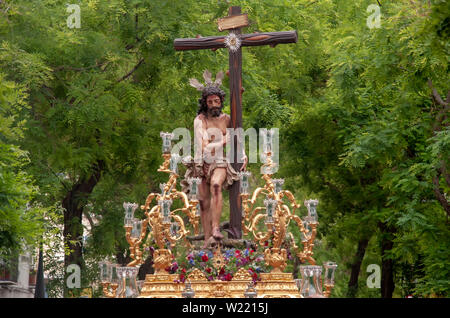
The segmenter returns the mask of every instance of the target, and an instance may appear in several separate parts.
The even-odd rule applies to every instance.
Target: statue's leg
[[[223,239],[223,235],[220,233],[220,229],[219,227],[222,210],[223,203],[222,192],[222,185],[226,178],[226,168],[221,167],[214,169],[211,178],[210,190],[211,196],[212,223],[212,234],[215,239],[219,240]]]
[[[207,243],[208,239],[212,236],[212,228],[211,205],[211,201],[210,186],[206,183],[206,178],[202,178],[202,182],[199,186],[199,199],[201,214],[201,220],[204,236],[204,243],[203,247],[206,248]]]

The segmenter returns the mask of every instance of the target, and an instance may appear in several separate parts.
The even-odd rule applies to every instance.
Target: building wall
[[[34,286],[29,286],[30,269],[32,265],[31,262],[30,253],[25,253],[20,255],[18,259],[18,270],[17,281],[0,281],[0,298],[34,298]]]

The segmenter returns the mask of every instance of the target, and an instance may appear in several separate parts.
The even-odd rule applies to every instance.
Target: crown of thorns
[[[218,72],[216,75],[215,81],[213,83],[212,79],[212,75],[210,71],[209,70],[205,70],[203,74],[203,77],[205,81],[205,85],[201,83],[196,79],[192,77],[189,81],[190,85],[195,88],[199,91],[203,91],[206,88],[211,87],[215,87],[220,88],[224,75],[223,71]]]

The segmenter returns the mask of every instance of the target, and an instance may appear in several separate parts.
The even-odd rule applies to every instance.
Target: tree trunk
[[[392,259],[388,259],[386,254],[392,249],[394,244],[393,241],[395,230],[395,228],[389,226],[384,223],[380,222],[379,227],[381,231],[382,238],[381,239],[381,254],[382,258],[381,281],[381,290],[380,290],[382,298],[392,298],[392,295],[395,288],[393,267],[394,263]]]
[[[356,297],[358,289],[358,280],[361,266],[365,253],[369,240],[370,239],[364,238],[360,240],[359,240],[355,257],[353,262],[351,266],[351,274],[350,279],[348,284],[347,297],[353,298]]]
[[[67,194],[63,200],[62,205],[64,209],[64,242],[65,246],[70,252],[65,254],[64,263],[65,268],[72,264],[78,264],[82,269],[84,265],[82,251],[83,244],[82,239],[83,232],[82,221],[82,214],[84,206],[84,200],[93,190],[95,186],[100,180],[101,173],[104,168],[104,162],[99,160],[94,166],[92,175],[87,179],[81,179],[78,183],[74,184],[71,190]]]

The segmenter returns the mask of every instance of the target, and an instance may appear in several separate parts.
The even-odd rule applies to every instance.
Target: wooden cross
[[[293,31],[241,34],[241,28],[248,25],[248,19],[246,14],[241,14],[241,8],[238,6],[232,6],[229,10],[229,16],[219,20],[218,25],[219,31],[230,30],[228,36],[219,36],[203,37],[179,39],[175,39],[174,44],[175,50],[189,50],[210,49],[214,51],[220,48],[229,48],[229,64],[231,119],[233,128],[242,128],[242,106],[241,102],[243,89],[242,86],[242,46],[256,46],[269,45],[274,48],[277,44],[288,43],[297,43],[297,32]],[[230,223],[231,233],[230,238],[242,238],[242,227],[241,220],[242,216],[239,192],[239,183],[235,182],[230,189]],[[242,164],[237,162],[237,151],[234,151],[234,158],[232,166],[238,172]],[[234,143],[234,149],[237,149],[237,140],[235,136]]]

